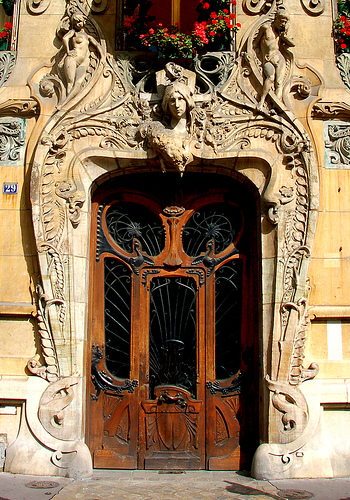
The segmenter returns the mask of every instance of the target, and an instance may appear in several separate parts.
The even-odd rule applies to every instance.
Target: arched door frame
[[[44,356],[49,371],[54,374],[52,380],[63,385],[66,378],[77,375],[74,390],[76,394],[75,412],[69,417],[75,425],[74,439],[61,442],[57,433],[53,443],[69,455],[76,447],[76,443],[84,440],[85,402],[85,341],[87,337],[87,297],[89,260],[90,194],[83,198],[82,192],[91,193],[95,186],[105,182],[108,177],[155,170],[152,164],[147,168],[147,160],[118,159],[118,169],[115,169],[115,158],[113,154],[107,155],[105,151],[84,149],[79,156],[73,156],[67,170],[76,190],[67,190],[70,196],[64,196],[55,185],[56,201],[61,197],[67,200],[66,208],[59,208],[57,215],[65,211],[65,223],[60,226],[59,217],[55,217],[55,230],[50,232],[50,223],[42,211],[42,201],[45,197],[45,187],[50,179],[50,173],[41,173],[41,183],[35,183],[37,176],[33,174],[32,192],[33,218],[41,271],[42,287],[47,297],[53,297],[54,304],[49,309],[51,333],[56,349],[56,357]],[[298,222],[298,200],[294,205],[294,209],[288,213],[284,210],[285,206],[275,194],[284,192],[283,179],[277,174],[276,159],[271,152],[242,151],[239,157],[205,161],[189,166],[188,171],[214,172],[239,178],[254,188],[261,218],[262,280],[262,323],[260,331],[260,350],[261,362],[260,375],[262,399],[260,425],[260,440],[273,439],[273,434],[278,432],[270,426],[270,412],[275,410],[269,404],[268,392],[265,388],[264,379],[267,374],[276,380],[283,378],[284,384],[290,384],[290,377],[296,375],[292,368],[295,336],[306,318],[302,316],[309,254],[308,248],[313,237],[316,219],[310,190],[318,186],[308,182],[308,170],[300,166],[294,186],[303,188],[307,197],[307,209],[303,206],[301,211],[306,217],[307,221],[301,234],[306,244],[302,246],[295,244],[288,250],[288,223]],[[289,336],[287,352],[276,351],[281,341],[281,331]],[[294,315],[292,326],[287,316],[287,327],[283,323],[288,306]],[[299,273],[298,288],[294,290],[290,273]],[[45,446],[53,448],[52,437],[45,434]],[[55,246],[55,238],[65,242],[58,250]],[[286,300],[287,294],[294,299],[292,305]],[[56,156],[58,152],[51,147],[52,154]],[[303,368],[299,362],[299,378]],[[308,160],[308,166],[314,164]],[[282,361],[282,355],[288,362]]]

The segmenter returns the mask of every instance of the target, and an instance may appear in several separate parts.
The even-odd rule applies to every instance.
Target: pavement
[[[247,474],[241,472],[221,471],[155,471],[95,470],[92,479],[79,480],[57,477],[21,475],[0,472],[0,500],[41,500],[54,498],[56,500],[71,500],[75,499],[88,500],[202,500],[292,500],[298,499],[331,500],[350,500],[350,478],[322,479],[303,479],[262,481],[254,480]]]

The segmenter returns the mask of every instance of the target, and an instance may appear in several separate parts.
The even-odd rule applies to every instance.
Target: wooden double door
[[[256,407],[254,316],[253,305],[254,273],[250,273],[251,225],[230,189],[203,189],[194,195],[188,187],[176,196],[156,193],[146,196],[141,189],[121,186],[100,191],[93,202],[90,328],[91,334],[89,364],[87,442],[92,453],[95,468],[197,469],[238,470],[247,467],[254,447],[257,416]]]

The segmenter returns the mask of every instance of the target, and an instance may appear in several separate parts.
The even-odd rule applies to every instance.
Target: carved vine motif
[[[18,118],[0,118],[0,161],[6,162],[10,165],[17,162],[19,160],[21,152],[25,143],[24,130],[24,123],[22,119]]]
[[[327,133],[329,140],[325,144],[326,152],[328,152],[329,161],[331,165],[350,165],[350,126],[343,124],[328,124],[327,129]]]
[[[8,79],[15,65],[16,59],[16,52],[2,51],[0,53],[0,87],[3,86]]]
[[[42,289],[41,285],[37,285],[36,291],[37,295],[37,315],[38,329],[41,342],[42,354],[45,361],[46,365],[41,365],[39,361],[39,356],[38,354],[28,361],[27,366],[28,370],[33,374],[41,377],[51,382],[56,381],[59,377],[59,364],[53,337],[48,316],[48,308],[54,304],[60,303],[60,301],[56,299],[48,301]]]

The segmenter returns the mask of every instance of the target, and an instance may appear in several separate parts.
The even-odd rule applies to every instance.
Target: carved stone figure
[[[164,115],[164,124],[158,121],[152,122],[143,130],[142,135],[147,138],[149,146],[159,154],[160,158],[162,171],[166,172],[166,165],[170,165],[176,168],[182,176],[187,164],[191,161],[192,157],[190,150],[190,135],[192,118],[191,113],[194,108],[193,96],[188,86],[177,80],[165,88],[162,104],[162,108]]]
[[[291,47],[295,46],[293,39],[288,35],[289,21],[289,16],[284,8],[281,7],[277,10],[273,22],[262,25],[254,44],[257,51],[260,51],[263,66],[264,76],[264,82],[258,108],[261,109],[270,90],[274,87],[277,98],[282,99],[282,90],[285,73],[286,63],[286,50]]]
[[[63,37],[62,41],[66,54],[63,64],[64,73],[66,78],[68,95],[74,88],[79,89],[83,81],[90,62],[90,52],[89,45],[91,44],[98,48],[98,45],[95,39],[86,33],[84,29],[85,23],[85,19],[83,15],[79,13],[74,13],[70,19],[71,28]]]

